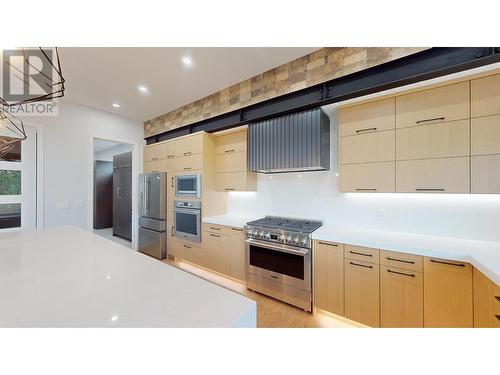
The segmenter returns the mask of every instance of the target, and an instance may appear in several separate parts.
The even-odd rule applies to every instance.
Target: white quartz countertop
[[[12,232],[0,234],[0,327],[254,327],[256,323],[256,305],[255,301],[116,243],[79,228],[67,226],[40,230]]]
[[[263,216],[255,217],[234,216],[232,215],[222,215],[218,216],[206,217],[202,219],[203,223],[206,223],[218,225],[229,226],[237,228],[243,228],[247,222],[255,220],[260,218]]]
[[[338,226],[332,225],[324,225],[312,234],[313,239],[375,248],[432,257],[437,257],[450,260],[461,261],[470,263],[494,282],[500,287],[500,242],[495,242],[465,239],[449,237],[425,235],[408,233]]]

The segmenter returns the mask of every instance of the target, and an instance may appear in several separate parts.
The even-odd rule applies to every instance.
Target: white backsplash
[[[228,214],[240,216],[261,216],[270,214],[323,220],[327,223],[345,226],[359,226],[376,229],[487,240],[500,241],[500,195],[446,194],[393,194],[371,193],[339,193],[337,128],[336,113],[332,114],[331,121],[331,152],[332,162],[330,171],[310,172],[266,175],[258,174],[257,192],[228,192]]]

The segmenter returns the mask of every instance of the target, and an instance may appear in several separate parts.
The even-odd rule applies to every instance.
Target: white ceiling
[[[66,99],[87,106],[121,115],[135,120],[144,121],[165,113],[256,75],[314,51],[319,48],[60,48],[60,55],[63,72],[66,80]],[[189,68],[182,63],[183,56],[190,56],[194,62]],[[149,88],[149,95],[141,94],[138,89],[139,84]],[[112,108],[113,103],[120,103],[120,108]]]

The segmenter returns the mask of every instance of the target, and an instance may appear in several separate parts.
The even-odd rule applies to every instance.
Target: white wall
[[[100,151],[94,152],[94,160],[107,161],[113,162],[113,156],[116,155],[127,152],[132,151],[132,147],[133,148],[131,144],[118,144],[117,146],[111,147]]]
[[[141,122],[131,120],[109,113],[78,105],[63,99],[59,102],[59,112],[57,117],[50,117],[26,118],[27,122],[43,127],[44,139],[43,149],[44,225],[48,227],[60,225],[76,225],[91,230],[92,223],[93,137],[131,144],[134,150],[133,171],[133,197],[137,194],[137,175],[142,169],[143,126]],[[133,227],[136,227],[137,200],[133,199]]]
[[[330,171],[312,172],[296,173],[288,174],[258,175],[258,192],[228,193],[228,213],[241,216],[257,216],[270,214],[317,219],[344,226],[360,226],[375,229],[390,230],[437,235],[500,241],[500,195],[444,194],[387,194],[365,193],[340,193],[338,171],[338,135],[337,112],[331,114],[331,153],[332,167]],[[377,209],[385,209],[385,217],[377,216]]]

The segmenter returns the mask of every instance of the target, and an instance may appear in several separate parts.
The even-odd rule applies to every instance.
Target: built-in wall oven
[[[192,174],[190,175],[179,175],[175,176],[175,194],[176,198],[201,198],[201,174]]]
[[[176,237],[192,241],[201,242],[201,202],[197,201],[176,201],[174,203],[174,233]]]

